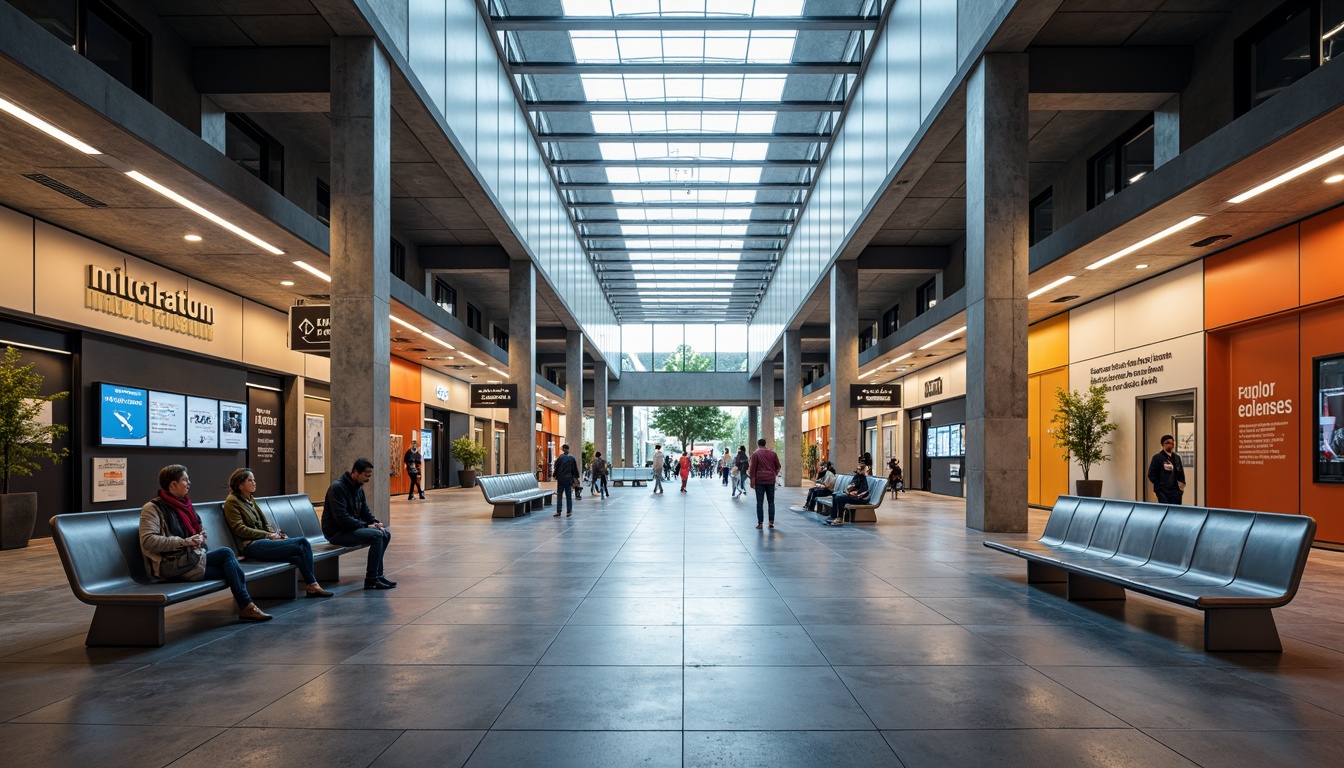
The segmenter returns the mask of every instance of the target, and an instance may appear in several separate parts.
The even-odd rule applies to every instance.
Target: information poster
[[[219,448],[231,450],[245,450],[248,446],[246,423],[247,404],[225,401],[219,401]]]
[[[422,460],[429,461],[433,459],[433,430],[425,429],[421,431],[420,449],[422,456]]]
[[[265,389],[249,388],[248,399],[251,417],[249,421],[249,457],[247,465],[254,470],[257,481],[256,495],[282,495],[285,491],[285,478],[283,440],[284,429],[282,421],[283,407],[280,393]]]
[[[124,457],[117,458],[101,457],[93,457],[92,462],[92,503],[123,501],[127,499],[127,473],[128,459]]]
[[[950,429],[950,451],[949,455],[953,457],[959,457],[964,455],[964,447],[963,443],[964,429],[964,425],[953,425]]]
[[[326,470],[325,457],[325,420],[323,415],[307,413],[305,417],[305,445],[305,474],[320,474]]]
[[[100,435],[99,444],[103,446],[146,446],[148,442],[148,390],[102,383],[100,387]]]
[[[152,447],[184,448],[186,443],[186,398],[182,395],[152,391],[149,393],[148,422],[149,436],[148,445]]]
[[[189,448],[206,449],[215,449],[219,447],[219,402],[214,399],[187,397],[187,436]]]

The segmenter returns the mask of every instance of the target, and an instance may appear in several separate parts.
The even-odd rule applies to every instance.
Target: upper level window
[[[324,224],[330,226],[330,188],[326,183],[319,179],[316,182],[316,217]]]
[[[1047,187],[1046,191],[1031,201],[1030,208],[1029,239],[1029,245],[1033,245],[1053,233],[1053,189]]]
[[[508,351],[509,335],[496,326],[492,325],[492,341],[504,351]]]
[[[865,350],[871,347],[876,343],[875,334],[875,326],[868,326],[861,331],[859,335],[859,351]]]
[[[284,147],[245,115],[237,113],[226,113],[225,155],[275,190],[283,193],[283,169]]]
[[[15,7],[66,44],[143,98],[150,99],[150,35],[116,7],[102,0],[10,0]]]
[[[932,278],[918,288],[916,292],[916,316],[921,315],[936,305],[938,300],[937,293],[936,278]]]
[[[1088,207],[1091,208],[1140,180],[1153,170],[1155,144],[1153,115],[1149,114],[1091,158],[1088,169],[1089,175]]]
[[[1278,8],[1236,41],[1236,110],[1240,114],[1262,103],[1344,51],[1344,3],[1339,0],[1291,0]]]
[[[456,291],[441,279],[435,277],[434,284],[434,294],[433,299],[435,303],[451,315],[456,315],[456,308],[457,296]]]
[[[885,312],[882,317],[881,324],[881,334],[883,338],[896,332],[899,328],[899,305],[896,305]]]
[[[468,302],[467,307],[467,315],[466,322],[468,326],[480,334],[482,328],[482,316],[479,310]]]

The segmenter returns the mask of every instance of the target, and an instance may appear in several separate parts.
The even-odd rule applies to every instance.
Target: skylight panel
[[[744,75],[710,75],[703,78],[703,99],[708,100],[737,101],[743,99],[744,87]]]
[[[742,133],[769,133],[773,132],[777,114],[772,112],[744,112],[740,113],[736,131]]]
[[[581,78],[587,101],[623,101],[627,100],[625,80],[619,75],[583,75]]]
[[[632,15],[643,15],[658,16],[661,10],[659,0],[611,0],[611,11],[615,16]]]
[[[747,56],[747,61],[755,63],[786,63],[791,60],[797,31],[791,30],[759,31],[753,32],[750,38]]]
[[[606,160],[632,160],[636,159],[636,145],[628,142],[623,143],[617,142],[602,142],[598,144],[601,157]]]
[[[771,0],[763,1],[759,0],[753,4],[753,15],[757,17],[802,16],[804,0]]]
[[[665,81],[665,99],[672,101],[690,101],[702,99],[704,90],[704,78],[700,76],[666,76]]]
[[[634,75],[628,74],[624,76],[626,98],[631,101],[658,101],[666,98],[666,85],[662,75]]]
[[[707,5],[706,0],[662,0],[661,5],[661,10],[664,15],[678,14],[679,15],[696,15],[701,16],[705,15]]]
[[[769,143],[757,142],[739,142],[729,146],[729,157],[734,160],[741,161],[761,161],[765,160],[769,147]]]
[[[610,17],[612,13],[612,6],[610,0],[562,0],[562,10],[565,16],[593,16]]]
[[[742,63],[747,61],[749,38],[744,32],[728,31],[730,32],[707,33],[705,43],[706,59],[713,61],[723,61],[737,63]]]
[[[663,37],[659,31],[620,31],[616,37],[620,53],[619,62],[655,61],[665,60],[663,48]],[[576,59],[581,62],[592,61],[592,52],[579,50],[576,46]]]
[[[764,169],[758,167],[756,168],[709,169],[704,170],[728,171],[728,175],[726,181],[732,183],[759,183]]]
[[[663,31],[662,50],[665,61],[703,61],[706,56],[706,40],[702,33],[679,33],[668,31]],[[713,55],[718,56],[717,49]]]
[[[607,113],[601,112],[592,114],[592,121],[595,133],[630,133],[632,129],[630,113],[614,112]]]
[[[570,31],[571,42],[575,52],[577,61],[581,63],[596,63],[615,62],[620,60],[620,50],[617,37],[613,31],[605,30]]]
[[[628,123],[632,131],[636,133],[665,133],[671,130],[685,130],[678,127],[673,127],[670,122],[668,113],[636,112],[628,114]]]
[[[770,102],[773,101],[781,101],[787,77],[786,75],[747,75],[743,77],[741,95],[741,100]]]
[[[638,183],[644,181],[639,168],[618,167],[605,169],[608,182],[615,183]]]

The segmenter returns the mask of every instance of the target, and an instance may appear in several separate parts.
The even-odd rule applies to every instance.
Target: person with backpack
[[[607,462],[603,457],[601,452],[596,452],[591,467],[592,485],[591,487],[592,493],[600,498],[610,496],[607,486]]]
[[[749,458],[747,454],[745,445],[740,445],[738,453],[734,457],[734,465],[737,471],[737,483],[733,486],[733,498],[746,494],[748,479]]]

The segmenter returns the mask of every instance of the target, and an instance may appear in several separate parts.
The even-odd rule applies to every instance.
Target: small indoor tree
[[[35,493],[10,493],[12,477],[31,476],[40,468],[42,459],[57,463],[68,455],[68,449],[55,450],[53,443],[68,432],[66,425],[47,423],[41,416],[48,403],[68,396],[68,391],[45,396],[40,393],[44,377],[35,371],[35,364],[20,365],[21,354],[15,347],[7,346],[0,364],[0,548],[13,548],[25,546],[31,537],[37,515],[37,498]]]
[[[1076,482],[1076,490],[1079,496],[1101,496],[1101,481],[1090,481],[1090,466],[1110,460],[1105,448],[1110,444],[1109,435],[1118,428],[1117,423],[1109,422],[1107,388],[1103,385],[1094,385],[1084,393],[1056,388],[1057,411],[1052,418],[1054,443],[1055,447],[1065,449],[1064,457],[1066,461],[1071,458],[1079,464],[1084,479]]]
[[[462,435],[451,443],[452,458],[461,464],[462,468],[459,472],[459,479],[462,487],[474,487],[476,483],[476,469],[481,466],[484,456],[484,449],[467,435]]]

